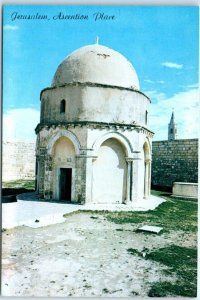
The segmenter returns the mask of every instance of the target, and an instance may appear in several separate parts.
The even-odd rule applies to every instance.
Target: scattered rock
[[[135,296],[138,296],[139,295],[138,292],[132,291],[131,294]]]

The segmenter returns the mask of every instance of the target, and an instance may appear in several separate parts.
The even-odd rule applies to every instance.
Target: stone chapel
[[[151,142],[153,134],[148,127],[148,118],[150,99],[140,90],[138,77],[132,64],[120,53],[98,44],[84,46],[70,54],[58,67],[53,78],[52,85],[42,90],[40,95],[41,105],[40,123],[36,127],[37,140],[36,149],[36,180],[37,190],[41,199],[47,200],[51,199],[75,203],[124,204],[130,205],[135,201],[139,201],[150,196],[151,171]]]

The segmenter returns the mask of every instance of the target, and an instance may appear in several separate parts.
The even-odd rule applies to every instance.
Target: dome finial
[[[99,36],[96,36],[96,43],[98,46],[99,42]]]

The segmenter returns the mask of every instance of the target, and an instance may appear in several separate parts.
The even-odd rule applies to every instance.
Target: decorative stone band
[[[88,82],[72,82],[70,83],[69,83],[53,87],[48,87],[42,90],[40,94],[40,100],[42,99],[42,95],[44,91],[49,90],[53,90],[59,88],[60,88],[68,86],[84,86],[105,88],[109,88],[123,90],[127,90],[132,92],[136,92],[143,95],[144,96],[148,99],[151,104],[151,101],[149,97],[142,92],[134,88],[128,88],[119,86],[115,86],[104,84]]]
[[[102,129],[123,130],[131,130],[129,131],[135,130],[138,132],[146,134],[148,137],[152,138],[154,134],[154,133],[145,127],[138,125],[134,122],[132,124],[118,123],[107,123],[103,122],[83,121],[76,121],[78,122],[73,122],[45,123],[39,123],[35,129],[36,134],[38,134],[44,128],[48,130],[51,128],[55,129],[58,128],[63,128],[65,129],[79,127],[79,128],[84,127],[95,129]]]

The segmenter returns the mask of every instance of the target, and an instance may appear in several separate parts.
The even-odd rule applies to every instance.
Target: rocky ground
[[[196,235],[191,233],[185,233],[181,231],[174,231],[158,235],[154,234],[147,234],[135,231],[138,227],[138,223],[130,224],[116,224],[107,220],[104,214],[88,212],[79,212],[67,216],[64,223],[56,224],[38,228],[31,228],[26,226],[22,226],[3,231],[2,243],[3,247],[2,262],[2,296],[105,296],[121,297],[134,296],[147,296],[152,284],[156,282],[168,281],[173,282],[176,278],[166,273],[167,266],[161,264],[145,258],[146,252],[150,250],[155,249],[174,244],[185,247],[196,247]],[[127,250],[131,248],[137,249],[142,255],[132,255]]]

